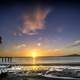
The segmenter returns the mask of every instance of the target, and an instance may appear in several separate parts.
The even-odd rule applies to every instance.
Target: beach
[[[10,79],[15,80],[80,80],[80,66],[65,66],[57,65],[59,66],[54,65],[56,66],[14,66],[2,68],[0,68],[1,71],[0,76],[1,79],[0,80],[12,80]]]

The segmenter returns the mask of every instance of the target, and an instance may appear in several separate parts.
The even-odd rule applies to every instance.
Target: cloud
[[[13,32],[12,35],[14,36],[18,36],[16,35],[22,36],[22,32],[21,34],[18,30],[17,32]]]
[[[27,47],[26,44],[21,44],[16,46],[17,49],[26,48]]]
[[[76,44],[80,44],[80,40],[77,40],[73,42]]]
[[[75,40],[72,46],[80,46],[80,40],[76,40],[76,42]]]
[[[50,12],[50,9],[48,8],[44,8],[38,7],[32,10],[29,9],[29,10],[25,16],[23,18],[23,23],[21,29],[20,29],[23,34],[32,35],[34,35],[38,34],[38,31],[41,30],[45,29],[45,21],[49,12]]]
[[[71,45],[68,46],[71,47],[75,47],[80,46],[80,40],[78,40],[74,41]]]

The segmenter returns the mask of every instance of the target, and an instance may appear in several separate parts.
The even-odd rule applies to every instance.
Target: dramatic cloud
[[[45,27],[45,18],[46,20],[48,13],[51,11],[49,10],[51,9],[38,7],[32,10],[29,10],[23,18],[23,24],[21,28],[21,32],[24,34],[33,35],[39,34],[38,33],[39,30],[43,30]]]

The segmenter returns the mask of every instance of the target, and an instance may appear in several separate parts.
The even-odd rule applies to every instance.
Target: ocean
[[[21,58],[17,57],[14,57],[14,59],[13,57],[11,61],[8,61],[7,57],[6,60],[5,59],[2,63],[2,58],[0,58],[0,64],[4,63],[8,63],[19,64],[41,64],[42,63],[43,64],[48,63],[52,64],[53,63],[79,63],[80,61],[80,57],[34,57],[36,58],[28,57],[19,57]]]

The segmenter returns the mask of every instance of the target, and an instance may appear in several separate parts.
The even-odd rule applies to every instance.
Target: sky
[[[31,56],[32,52],[36,52],[36,55],[39,56],[59,56],[73,54],[80,54],[80,17],[80,4],[79,0],[20,0],[22,1],[16,0],[11,1],[9,0],[1,0],[0,3],[0,35],[2,38],[2,43],[0,43],[0,56]]]

